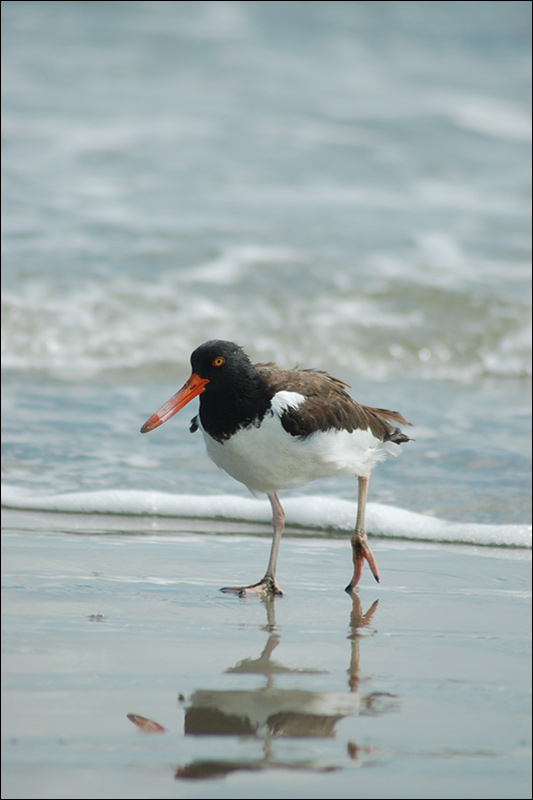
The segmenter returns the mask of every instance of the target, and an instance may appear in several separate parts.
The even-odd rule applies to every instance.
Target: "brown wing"
[[[272,397],[279,390],[298,392],[307,398],[296,408],[288,408],[282,415],[281,420],[284,428],[292,435],[306,437],[317,431],[327,431],[333,429],[351,431],[370,428],[373,434],[382,441],[392,441],[399,444],[410,440],[401,430],[390,423],[394,422],[405,425],[410,425],[400,413],[390,410],[367,407],[359,404],[344,390],[350,387],[344,382],[322,371],[314,370],[281,370],[272,363],[255,365],[266,384]]]

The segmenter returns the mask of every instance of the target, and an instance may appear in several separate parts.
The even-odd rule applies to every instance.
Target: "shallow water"
[[[287,595],[268,603],[218,593],[223,582],[252,579],[267,557],[268,539],[250,535],[244,525],[214,535],[183,523],[165,534],[144,530],[128,536],[129,518],[122,518],[115,534],[87,536],[65,515],[8,513],[3,540],[4,684],[2,705],[4,736],[2,780],[5,797],[133,797],[275,797],[454,797],[461,790],[470,797],[528,797],[531,721],[529,702],[530,624],[530,561],[526,551],[383,542],[373,545],[383,575],[380,587],[365,579],[357,596],[349,597],[341,589],[350,573],[349,542],[286,537],[278,577]],[[165,731],[146,733],[127,717],[133,714],[157,724]]]
[[[36,496],[126,489],[141,494],[147,491],[203,497],[225,494],[230,517],[233,497],[249,498],[248,490],[214,467],[207,457],[201,433],[189,434],[189,420],[197,409],[185,409],[164,426],[145,437],[139,434],[140,425],[184,382],[190,371],[187,367],[178,381],[142,386],[124,379],[117,385],[99,380],[66,383],[4,373],[3,396],[3,484],[30,491]],[[531,460],[527,438],[530,427],[530,387],[519,382],[487,383],[473,388],[438,382],[400,381],[360,385],[358,397],[373,405],[395,405],[417,422],[411,433],[415,441],[406,444],[400,457],[376,466],[371,480],[369,501],[462,523],[529,524],[531,517]],[[302,496],[334,497],[354,502],[356,498],[355,480],[343,476],[314,482],[282,495],[282,500]],[[95,498],[92,510],[113,511],[113,507]]]

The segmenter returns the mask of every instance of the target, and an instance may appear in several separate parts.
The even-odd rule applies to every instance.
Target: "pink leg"
[[[364,560],[366,560],[376,581],[379,582],[379,572],[375,559],[367,542],[367,538],[365,530],[365,510],[369,481],[369,477],[358,477],[358,509],[355,530],[351,540],[354,569],[354,573],[352,578],[345,591],[350,592],[358,585],[361,576]]]
[[[278,552],[282,534],[284,529],[285,515],[277,494],[273,493],[268,495],[272,510],[272,521],[274,532],[267,570],[263,578],[258,583],[247,586],[230,586],[222,588],[221,591],[238,593],[241,597],[250,594],[269,594],[281,596],[283,593],[276,581],[275,574]]]

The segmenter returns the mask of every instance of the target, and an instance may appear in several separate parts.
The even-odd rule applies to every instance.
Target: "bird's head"
[[[252,373],[254,369],[248,357],[240,346],[232,342],[221,340],[211,340],[197,347],[191,356],[192,373],[184,386],[144,423],[141,429],[141,433],[148,433],[168,420],[194,398],[206,391],[224,393],[239,385],[244,386]]]

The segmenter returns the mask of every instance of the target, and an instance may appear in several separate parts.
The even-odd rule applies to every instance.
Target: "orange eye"
[[[218,356],[220,357],[216,357],[212,362],[212,365],[216,367],[222,366],[225,362],[225,358],[221,356]]]

